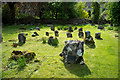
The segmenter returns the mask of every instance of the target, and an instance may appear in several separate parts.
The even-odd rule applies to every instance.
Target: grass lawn
[[[50,27],[45,26],[47,25],[38,26],[40,27],[40,31],[35,30],[30,30],[31,27],[38,27],[36,26],[30,26],[24,25],[14,26],[16,25],[8,26],[3,26],[2,31],[3,38],[3,42],[1,43],[2,47],[2,77],[5,78],[117,78],[118,76],[118,38],[114,36],[116,35],[114,34],[118,34],[118,33],[112,30],[98,30],[97,27],[89,25],[84,25],[78,26],[77,25],[78,28],[83,27],[83,31],[85,31],[89,30],[94,39],[95,43],[95,48],[90,48],[86,45],[84,43],[84,52],[85,50],[83,57],[85,61],[85,65],[75,64],[65,64],[62,62],[62,58],[59,55],[62,51],[64,47],[65,44],[64,41],[69,40],[83,40],[83,38],[79,38],[78,35],[78,30],[74,30],[76,31],[72,32],[73,36],[73,38],[67,38],[66,33],[68,31],[63,30],[59,30],[59,38],[58,36],[59,43],[57,47],[52,46],[47,44],[48,43],[44,44],[42,43],[42,39],[43,35],[45,38],[45,33],[46,31],[50,32],[50,36],[54,36],[54,32],[50,30]],[[6,68],[7,65],[9,65],[9,61],[8,60],[11,55],[11,52],[14,50],[29,51],[34,51],[36,54],[35,60],[36,59],[40,60],[40,62],[36,62],[32,61],[23,68],[21,69],[18,68],[18,64],[17,66],[14,61],[12,62],[13,64],[11,68]],[[18,42],[18,36],[19,32],[23,32],[28,33],[27,39],[25,44],[21,46],[17,46],[16,48],[12,46],[13,42],[9,42],[8,40],[14,40]],[[102,40],[98,40],[94,38],[96,32],[101,32],[101,37],[104,39]],[[40,35],[36,37],[31,37],[31,34],[35,31]],[[25,27],[28,29],[26,30],[22,30],[18,29],[21,27]],[[56,25],[56,27],[60,27],[62,25]],[[63,27],[67,27],[70,25],[66,25]],[[77,26],[75,26],[72,26],[73,28]]]

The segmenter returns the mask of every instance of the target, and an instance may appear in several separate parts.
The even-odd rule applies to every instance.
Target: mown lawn
[[[111,30],[98,30],[97,27],[89,25],[84,25],[78,26],[77,25],[78,28],[83,27],[83,31],[85,31],[89,30],[94,39],[95,43],[95,48],[90,48],[86,45],[84,45],[84,55],[85,65],[75,64],[64,64],[61,57],[59,57],[59,55],[62,51],[64,47],[65,44],[64,41],[69,40],[83,40],[83,38],[79,38],[78,35],[78,30],[74,30],[76,31],[72,32],[73,36],[73,38],[67,38],[66,33],[68,31],[63,30],[59,30],[59,38],[58,36],[59,43],[57,47],[52,46],[47,44],[43,44],[41,39],[42,39],[43,35],[45,38],[45,33],[46,31],[50,32],[50,36],[54,36],[54,32],[50,30],[50,27],[48,27],[45,25],[38,26],[40,27],[40,31],[35,30],[28,30],[32,27],[38,27],[36,26],[30,26],[24,25],[14,26],[16,25],[8,26],[3,26],[2,31],[3,38],[3,42],[1,43],[2,47],[2,77],[5,78],[117,78],[118,76],[118,38],[114,35],[119,33],[116,32]],[[9,61],[8,60],[13,50],[30,51],[34,51],[36,54],[35,60],[36,59],[40,60],[40,62],[36,62],[32,61],[23,68],[21,69],[18,68],[18,65],[15,65],[14,62],[12,68],[6,68],[7,65],[9,65]],[[28,33],[27,40],[25,44],[21,46],[16,47],[16,48],[12,46],[13,42],[9,42],[8,40],[14,40],[18,42],[18,36],[19,32],[23,32]],[[94,38],[96,32],[101,32],[101,37],[104,39],[102,40],[98,40]],[[31,37],[31,34],[35,31],[40,35],[36,37]],[[28,29],[26,30],[22,30],[18,29],[21,27],[25,27]],[[62,25],[56,25],[56,27],[60,27]],[[66,25],[62,27],[67,27],[70,25]],[[77,26],[75,26],[72,26],[73,28]]]

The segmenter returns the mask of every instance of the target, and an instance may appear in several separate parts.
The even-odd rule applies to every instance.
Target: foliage
[[[114,27],[114,31],[118,31],[119,30],[118,27]]]
[[[11,19],[10,14],[10,10],[8,5],[7,4],[3,4],[5,5],[2,5],[2,22],[6,24],[6,23],[10,23],[10,17]]]
[[[83,9],[84,7],[85,9],[85,2],[78,2],[75,6],[76,14],[77,12],[77,17],[82,18],[88,18],[89,17],[88,12]]]
[[[46,43],[46,37],[42,37],[42,43]]]
[[[17,63],[21,69],[23,67],[26,65],[26,60],[24,56],[23,57],[18,59],[17,62]]]
[[[92,2],[92,6],[91,4],[92,8],[92,13],[91,18],[93,23],[98,23],[100,11],[100,4],[97,2]]]
[[[108,27],[108,30],[113,30],[113,27]]]
[[[113,19],[113,23],[118,26],[120,23],[120,13],[119,15],[120,11],[120,2],[113,2],[111,5],[111,10],[110,8],[111,12],[111,18]]]

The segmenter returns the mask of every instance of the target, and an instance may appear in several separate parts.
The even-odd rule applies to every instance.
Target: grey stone
[[[101,33],[95,33],[95,37],[96,39],[100,39],[101,37]]]
[[[79,38],[83,37],[83,32],[82,31],[78,33]]]
[[[59,54],[60,56],[64,58],[64,62],[67,63],[79,63],[83,62],[84,63],[83,55],[84,51],[84,42],[83,41],[69,40],[70,41],[65,41],[65,45],[63,49],[62,53]]]
[[[68,38],[72,38],[72,34],[69,32],[66,33],[67,37]]]
[[[26,40],[26,36],[24,36],[28,34],[23,33],[19,33],[18,35],[19,43],[23,44],[23,42],[24,44]]]
[[[49,36],[49,32],[46,32],[46,36]]]
[[[72,27],[70,25],[68,29],[69,32],[73,32]]]
[[[59,33],[60,32],[56,31],[55,32],[55,36],[59,36],[58,32]]]
[[[55,27],[51,27],[51,31],[55,31]]]

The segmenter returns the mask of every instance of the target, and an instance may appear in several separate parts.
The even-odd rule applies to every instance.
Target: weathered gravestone
[[[67,37],[68,38],[72,38],[72,34],[69,32],[66,33]]]
[[[78,29],[79,32],[84,30],[82,29],[84,28],[82,28]]]
[[[39,27],[35,27],[37,28],[35,29],[40,31],[40,28]]]
[[[37,55],[33,52],[25,51],[21,51],[17,50],[19,51],[13,50],[13,53],[12,51],[10,59],[16,60],[20,58],[23,58],[23,56],[26,60],[27,61],[31,60]]]
[[[69,32],[73,32],[72,27],[70,25],[68,29]]]
[[[60,56],[64,58],[64,62],[67,63],[77,63],[84,64],[83,54],[84,52],[84,42],[83,41],[69,40],[70,41],[65,41],[65,45],[63,49],[62,53],[59,54]]]
[[[48,44],[53,46],[57,46],[59,42],[57,38],[53,38],[53,36],[50,36],[48,40]]]
[[[3,40],[3,38],[1,34],[0,35],[0,44]]]
[[[75,27],[74,30],[77,30],[77,27]]]
[[[49,36],[49,32],[46,32],[46,36]]]
[[[56,31],[55,32],[55,36],[59,36],[58,32],[59,33],[60,32]]]
[[[26,35],[29,35],[24,33],[19,33],[18,35],[19,43],[24,44],[26,40]]]
[[[34,32],[32,35],[32,37],[39,36],[37,32]]]
[[[90,33],[90,31],[85,31],[85,40],[84,38],[85,43],[93,43],[94,45],[94,41],[93,38]]]
[[[101,39],[101,33],[95,33],[95,38],[97,39]]]
[[[53,25],[51,28],[51,31],[55,31],[55,27]]]
[[[102,29],[100,30],[104,29],[104,27],[99,25],[98,24],[98,29]]]
[[[83,32],[82,31],[78,33],[79,38],[83,37]]]

